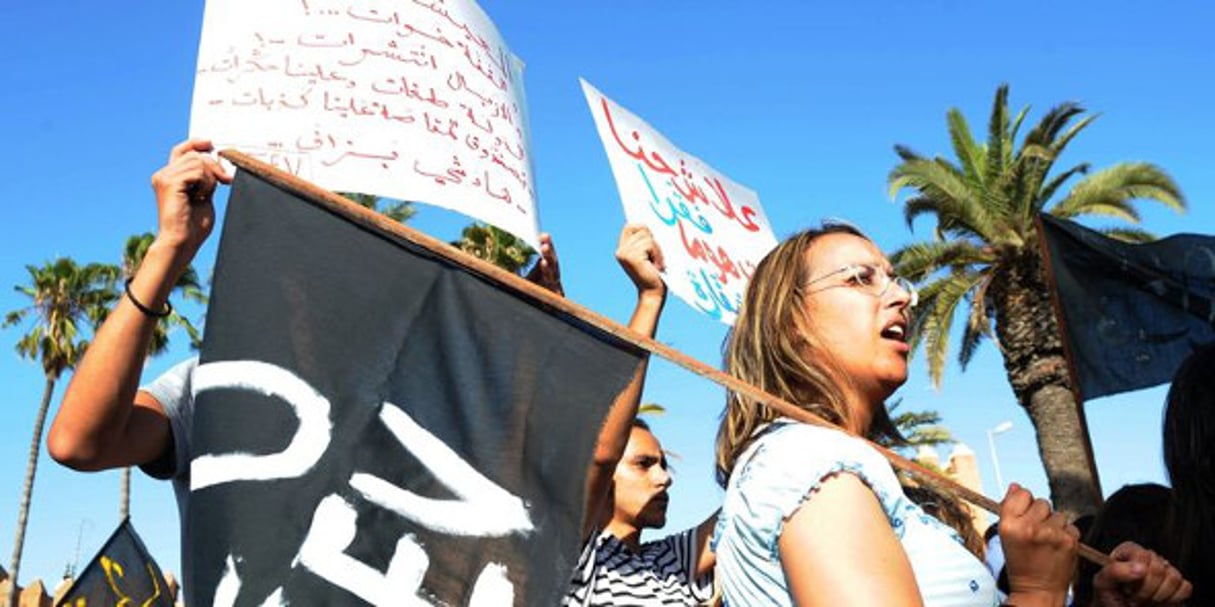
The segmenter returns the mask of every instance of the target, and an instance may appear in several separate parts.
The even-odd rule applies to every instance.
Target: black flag
[[[135,605],[151,607],[173,607],[174,601],[160,569],[127,519],[123,520],[96,554],[57,605],[65,607],[100,607],[118,605]]]
[[[1134,245],[1116,241],[1072,222],[1042,214],[1042,233],[1062,310],[1064,330],[1084,400],[1157,385],[1169,381],[1182,361],[1196,345],[1215,340],[1215,237],[1182,233],[1150,243]]]
[[[539,304],[395,234],[374,228],[240,171],[233,186],[219,250],[203,350],[192,384],[197,397],[192,438],[191,490],[186,524],[187,605],[345,605],[350,604],[553,605],[563,596],[581,545],[580,528],[591,452],[603,415],[643,360],[640,349]]]

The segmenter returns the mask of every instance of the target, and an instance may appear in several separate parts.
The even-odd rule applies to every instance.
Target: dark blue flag
[[[1042,214],[1042,233],[1063,317],[1061,321],[1083,399],[1089,399],[1144,388],[1168,382],[1179,365],[1195,346],[1215,340],[1215,236],[1180,234],[1142,245],[1117,241],[1072,222]]]

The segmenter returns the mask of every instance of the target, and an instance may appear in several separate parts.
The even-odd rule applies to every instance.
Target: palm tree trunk
[[[12,606],[17,605],[18,586],[17,584],[30,505],[40,449],[41,441],[45,421],[56,380],[48,376],[43,397],[36,417],[20,504],[10,571],[11,583],[9,590],[8,604]]]
[[[1039,453],[1048,477],[1052,501],[1056,509],[1067,513],[1073,517],[1085,514],[1095,514],[1100,502],[1097,481],[1089,465],[1089,455],[1085,438],[1087,434],[1072,392],[1064,385],[1045,385],[1029,396],[1029,404],[1026,409],[1037,432]]]
[[[1054,508],[1074,516],[1095,513],[1100,501],[1100,490],[1082,412],[1073,394],[1062,342],[1039,257],[1031,251],[1004,267],[993,279],[989,293],[996,312],[996,329],[1004,354],[1004,365],[1013,391],[1035,427],[1040,457],[1048,479]]]
[[[129,518],[130,491],[131,483],[131,469],[128,465],[121,470],[120,493],[120,521]]]

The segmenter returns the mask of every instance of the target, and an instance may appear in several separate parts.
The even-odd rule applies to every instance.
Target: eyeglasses
[[[892,284],[896,284],[909,295],[908,307],[914,307],[918,302],[918,292],[915,286],[906,279],[887,272],[882,268],[874,264],[852,264],[804,283],[800,288],[808,294],[836,287],[849,286],[876,297],[883,297]],[[844,283],[826,286],[812,291],[809,287],[826,279],[841,274],[847,275]]]

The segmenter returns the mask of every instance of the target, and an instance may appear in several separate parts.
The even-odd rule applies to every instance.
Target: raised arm
[[[557,253],[550,234],[546,233],[539,234],[540,243],[539,258],[524,278],[558,295],[564,296],[564,292],[560,274]]]
[[[137,390],[152,331],[176,281],[211,232],[215,217],[212,197],[218,183],[230,183],[231,179],[216,160],[206,155],[212,148],[210,141],[191,139],[172,148],[168,163],[151,177],[158,213],[158,234],[122,297],[99,330],[75,372],[48,434],[48,451],[57,462],[79,470],[95,470],[146,463],[155,460],[172,444],[168,421],[158,401]]]
[[[648,360],[640,365],[635,375],[610,408],[597,440],[592,463],[587,480],[587,502],[583,524],[583,537],[588,536],[594,529],[606,505],[606,498],[615,467],[624,452],[643,389]],[[615,257],[637,289],[637,302],[628,326],[637,332],[650,337],[654,336],[666,297],[666,288],[659,273],[664,267],[662,253],[648,228],[637,224],[629,224],[622,229]]]

